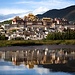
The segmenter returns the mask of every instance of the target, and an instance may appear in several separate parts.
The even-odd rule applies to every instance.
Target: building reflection
[[[43,64],[41,65],[46,64],[64,64],[69,62],[70,61],[75,60],[75,51],[73,50],[60,49],[54,50],[50,50],[47,48],[43,50],[33,49],[35,50],[22,50],[18,51],[20,50],[12,51],[0,51],[0,59],[3,59],[8,61],[12,61],[13,64],[19,66],[17,65],[23,64],[29,68],[33,68],[35,66],[33,65],[38,65]]]

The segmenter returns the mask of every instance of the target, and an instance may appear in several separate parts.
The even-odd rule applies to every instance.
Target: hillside
[[[12,22],[12,20],[5,20],[7,21],[0,22],[0,24],[11,24]]]
[[[55,18],[65,18],[69,20],[70,21],[75,21],[75,5],[62,9],[53,9],[48,11],[41,15],[41,14],[36,15],[40,18],[46,17]]]

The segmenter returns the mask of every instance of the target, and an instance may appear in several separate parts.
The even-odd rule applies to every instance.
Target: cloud
[[[20,9],[16,9],[4,8],[5,9],[0,9],[0,22],[4,22],[3,21],[12,19],[16,16],[20,16],[21,17],[25,16],[29,11],[30,13],[30,10]]]
[[[32,13],[36,15],[39,14],[41,14],[49,10],[48,8],[44,7],[40,7],[36,9],[32,12]]]
[[[3,8],[5,9],[0,9],[0,14],[4,15],[13,14],[19,14],[24,13],[30,11],[30,10],[25,9],[27,10],[23,9],[16,9],[12,8],[14,9],[8,8]]]
[[[23,18],[24,16],[30,14],[28,13],[33,13],[34,15],[41,14],[47,11],[49,9],[45,7],[40,7],[38,8],[33,11],[20,9],[1,9],[0,12],[0,22],[7,20],[9,20],[15,17],[15,16],[19,16]],[[11,11],[10,12],[10,10],[11,10]]]
[[[0,68],[0,71],[5,71],[18,70],[27,70],[27,67],[23,66],[10,66],[6,65],[4,66],[0,66],[1,70]]]
[[[6,13],[6,15],[7,13],[10,14],[9,12],[18,13],[18,12],[25,12],[29,10],[29,11],[33,11],[36,10],[37,8],[43,7],[44,9],[40,11],[43,11],[46,8],[46,9],[61,9],[61,8],[64,8],[70,6],[70,5],[75,5],[75,1],[74,0],[19,0],[20,1],[12,2],[12,6],[11,6],[12,8],[8,7],[8,8],[10,8],[10,9],[4,9],[2,8],[2,9],[0,9],[0,11],[4,11],[5,10]],[[5,14],[4,12],[1,13]],[[11,11],[10,10],[11,9]],[[7,6],[6,6],[7,7]],[[13,6],[13,7],[12,6]],[[13,9],[12,9],[13,8]]]
[[[49,74],[49,70],[45,68],[35,68],[36,73],[39,73],[41,75],[45,74]]]
[[[19,2],[14,3],[17,4],[35,4],[40,3],[42,2],[32,1],[21,1]]]
[[[58,8],[58,9],[69,6],[70,5],[74,5],[75,4],[73,0],[72,1],[70,0],[44,0],[36,1],[38,0],[35,1],[31,0],[33,1],[27,0],[29,1],[24,1],[16,2],[16,4],[24,4],[29,5],[34,8],[43,7],[45,7],[49,9],[53,9]]]

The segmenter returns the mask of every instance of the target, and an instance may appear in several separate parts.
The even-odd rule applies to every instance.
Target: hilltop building
[[[60,19],[62,18],[54,18],[53,21],[53,23],[60,25],[61,23],[61,25],[65,25],[69,24],[68,20],[64,18]]]
[[[42,26],[42,22],[38,19],[38,17],[30,13],[30,14],[27,15],[29,16],[24,16],[24,18],[23,19],[18,16],[17,16],[12,20],[12,24],[18,24],[31,25],[36,25],[41,24]]]

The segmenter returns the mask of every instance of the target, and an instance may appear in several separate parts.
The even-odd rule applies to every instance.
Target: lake
[[[41,46],[33,46],[21,47],[23,46],[19,47],[21,46],[17,47],[19,46],[13,47],[1,47],[0,50],[0,75],[75,75],[75,64],[74,66],[75,62],[75,46],[73,45],[58,45],[60,46],[56,45],[43,45]]]

